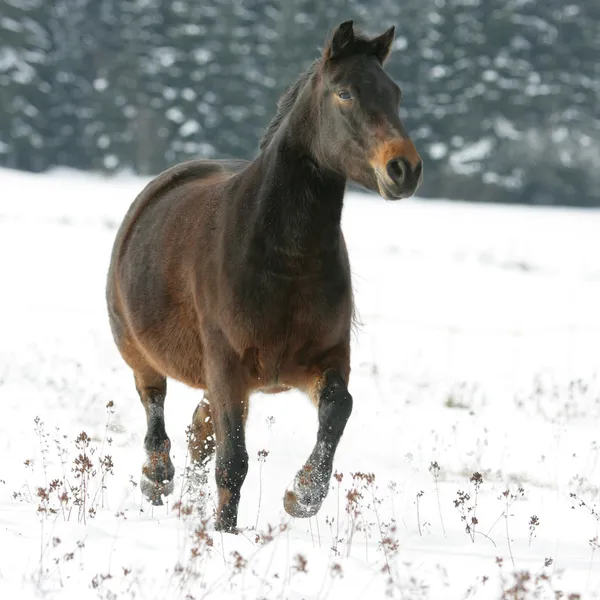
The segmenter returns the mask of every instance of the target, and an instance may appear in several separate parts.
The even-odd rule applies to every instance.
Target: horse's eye
[[[339,98],[343,100],[348,101],[352,99],[352,94],[347,90],[343,90],[339,92],[338,93]]]

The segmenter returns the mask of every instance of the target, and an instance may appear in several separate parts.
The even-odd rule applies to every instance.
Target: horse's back
[[[138,195],[131,205],[122,222],[114,243],[114,251],[118,251],[124,244],[133,224],[151,204],[164,200],[170,192],[183,185],[192,182],[200,182],[214,177],[232,175],[245,168],[250,163],[242,160],[215,160],[200,159],[183,162],[166,170],[150,181]]]
[[[247,166],[248,162],[241,160],[205,160],[201,159],[180,163],[166,170],[149,182],[132,203],[121,224],[114,242],[109,279],[109,289],[111,276],[117,275],[113,271],[119,259],[123,254],[124,248],[132,234],[136,224],[153,206],[170,200],[171,193],[187,183],[200,182],[235,174]]]

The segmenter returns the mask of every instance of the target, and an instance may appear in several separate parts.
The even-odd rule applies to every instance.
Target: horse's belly
[[[200,333],[196,325],[191,323],[189,327],[182,327],[182,319],[181,315],[166,311],[161,320],[152,324],[152,326],[136,332],[136,339],[153,365],[162,373],[167,376],[180,381],[192,387],[205,388],[203,351]]]

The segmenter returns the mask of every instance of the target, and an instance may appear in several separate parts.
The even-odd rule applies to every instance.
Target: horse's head
[[[422,182],[423,174],[422,162],[398,115],[399,105],[402,95],[400,89],[383,69],[383,64],[389,54],[394,37],[394,27],[372,40],[354,34],[352,20],[338,26],[326,47],[317,80],[319,131],[316,140],[315,154],[323,162],[352,180],[380,193],[384,198],[394,200],[411,196]]]

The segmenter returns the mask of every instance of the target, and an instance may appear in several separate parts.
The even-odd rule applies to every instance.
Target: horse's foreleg
[[[291,516],[305,518],[310,517],[317,513],[328,492],[332,471],[334,455],[338,444],[352,410],[352,398],[348,391],[345,379],[337,369],[328,369],[323,373],[315,392],[318,396],[318,411],[319,425],[316,444],[304,466],[296,475],[292,489],[287,491],[284,498],[284,508]]]
[[[135,371],[136,388],[146,412],[147,422],[147,431],[144,441],[147,458],[142,470],[141,489],[146,498],[155,505],[162,505],[162,497],[170,494],[174,487],[174,467],[169,456],[171,444],[166,432],[164,417],[164,403],[166,395],[166,378],[152,370]]]
[[[237,518],[241,489],[248,470],[248,456],[245,443],[245,426],[248,410],[248,399],[249,395],[242,368],[238,357],[231,352],[222,336],[217,332],[213,332],[209,341],[205,347],[211,348],[210,356],[206,356],[206,373],[210,403],[210,413],[216,445],[216,458],[215,473],[218,492],[218,503],[215,528],[220,531],[236,533]]]
[[[245,443],[245,406],[237,403],[226,403],[213,411],[216,442],[216,458],[215,473],[218,492],[218,505],[215,526],[216,530],[236,533],[238,511],[241,489],[248,470],[248,456]]]

